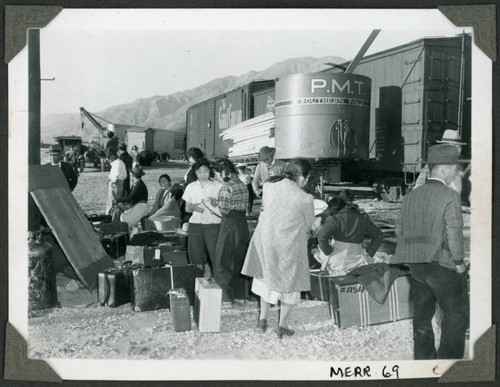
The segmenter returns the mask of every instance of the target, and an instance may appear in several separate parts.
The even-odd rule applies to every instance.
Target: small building
[[[127,129],[127,149],[130,150],[134,145],[138,147],[139,150],[147,150],[157,154],[154,159],[160,159],[166,161],[171,158],[174,159],[178,159],[182,158],[184,147],[184,133],[170,130],[139,127],[135,126]],[[167,152],[168,158],[163,157],[161,156]]]

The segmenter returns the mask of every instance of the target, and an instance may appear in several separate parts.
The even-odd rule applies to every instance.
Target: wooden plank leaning
[[[111,258],[107,255],[91,225],[70,191],[61,169],[50,165],[30,165],[28,187],[30,193],[56,238],[78,277],[89,291],[97,289],[97,277],[99,272],[115,267]]]

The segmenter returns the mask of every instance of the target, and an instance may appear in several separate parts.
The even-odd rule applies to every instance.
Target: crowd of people
[[[124,221],[133,227],[146,217],[174,216],[180,219],[183,231],[188,233],[188,255],[191,263],[210,266],[213,278],[222,289],[223,308],[229,308],[248,301],[255,302],[260,298],[260,308],[257,329],[264,332],[268,329],[268,318],[272,305],[280,304],[280,316],[275,331],[279,338],[294,335],[289,323],[293,307],[300,302],[301,293],[310,291],[310,269],[316,265],[329,272],[332,277],[343,275],[354,269],[374,262],[373,258],[383,239],[382,232],[354,202],[352,192],[345,190],[327,202],[313,197],[306,188],[313,168],[308,160],[299,158],[285,162],[274,159],[275,149],[264,146],[259,153],[259,161],[253,175],[246,164],[233,164],[229,159],[208,160],[199,148],[190,148],[187,153],[190,166],[182,182],[173,184],[169,176],[163,173],[158,180],[159,186],[152,209],[147,204],[148,190],[141,178],[145,173],[122,146],[118,155],[115,149],[108,149],[106,154],[111,164],[106,211],[113,219]],[[466,331],[469,319],[469,307],[464,262],[461,200],[456,188],[460,151],[458,145],[444,142],[429,148],[425,183],[405,195],[396,227],[398,242],[393,262],[407,265],[413,281],[415,359],[448,358],[462,358]],[[431,321],[438,303],[444,313],[440,347],[436,351]],[[263,199],[257,226],[251,239],[246,217],[252,213],[254,198]],[[73,189],[76,183],[66,175],[68,168],[51,153],[52,162],[59,164]]]

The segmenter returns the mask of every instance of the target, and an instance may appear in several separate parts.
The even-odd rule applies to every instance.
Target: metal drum
[[[53,250],[52,245],[44,240],[44,234],[48,231],[41,229],[40,231],[30,232],[28,244],[29,274],[28,303],[28,311],[49,308],[58,305],[56,277],[52,264],[52,256]]]
[[[276,84],[275,115],[275,136],[276,158],[281,159],[289,159],[299,157],[318,159],[324,158],[343,159],[367,159],[369,154],[369,139],[371,79],[367,77],[358,75],[338,73],[331,74],[317,73],[298,74],[279,79]]]

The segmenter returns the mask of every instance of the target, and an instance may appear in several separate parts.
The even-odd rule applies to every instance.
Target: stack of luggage
[[[214,325],[212,321],[220,320],[222,289],[214,282],[210,284],[211,295],[218,293],[215,297],[203,297],[204,291],[197,289],[197,280],[204,280],[204,267],[190,263],[187,251],[187,236],[177,234],[173,231],[162,232],[156,231],[146,231],[136,234],[129,238],[127,223],[110,223],[108,218],[89,217],[107,253],[116,260],[117,267],[98,273],[98,302],[100,306],[117,307],[129,303],[133,311],[141,312],[167,308],[171,310],[172,321],[175,331],[191,330],[191,309],[196,305],[196,312],[200,310],[210,310],[211,321],[207,329],[207,319],[196,314],[196,319],[201,331],[209,330],[213,332],[220,330],[220,323]]]

